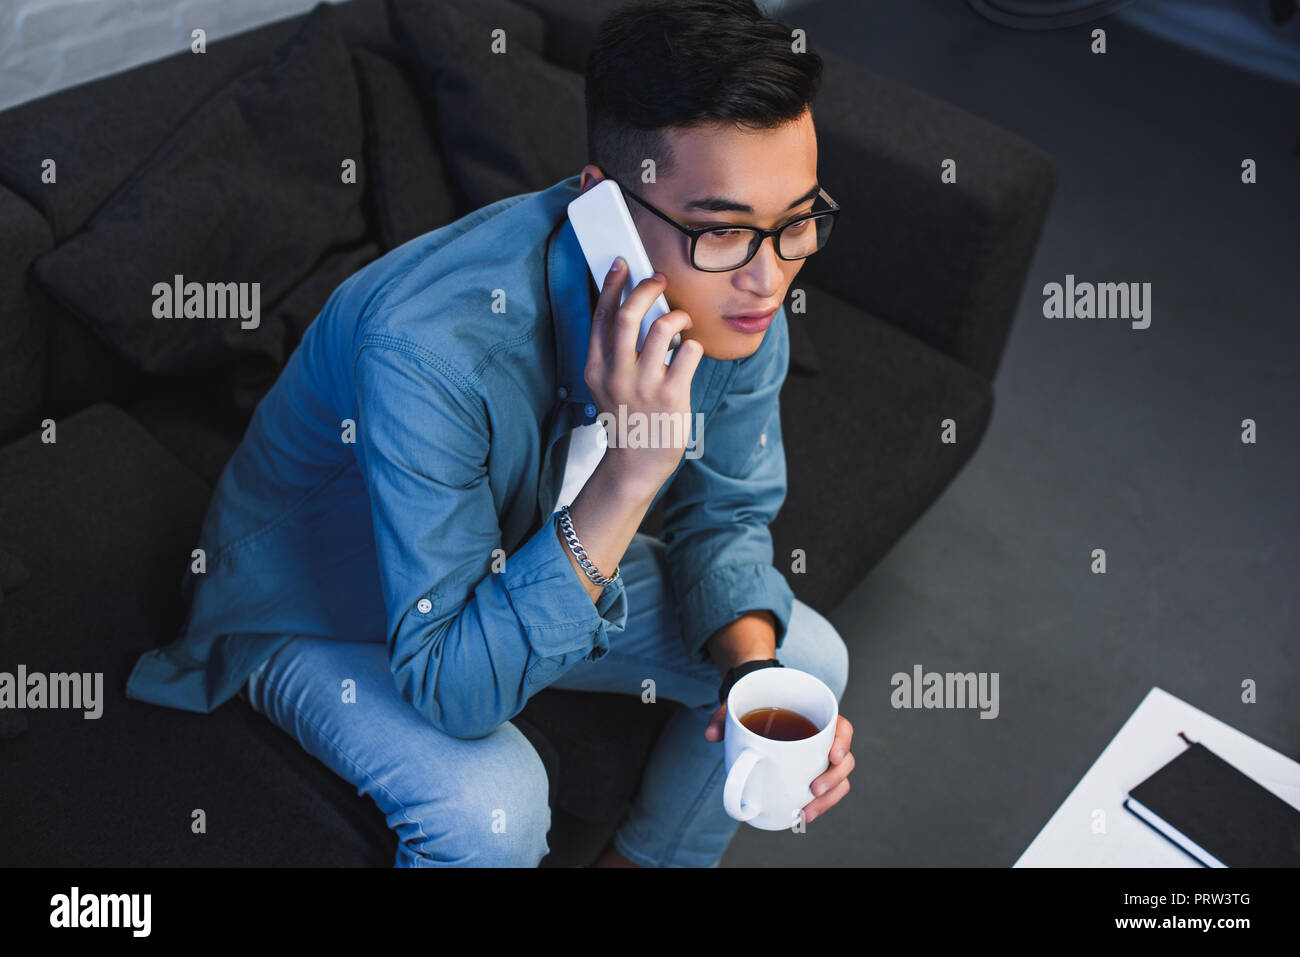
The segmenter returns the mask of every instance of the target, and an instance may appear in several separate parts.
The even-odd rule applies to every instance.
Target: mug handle
[[[761,806],[745,803],[742,809],[742,796],[744,788],[754,767],[765,755],[753,748],[745,748],[737,759],[728,773],[724,787],[723,801],[726,812],[734,819],[742,822],[750,820],[762,812]]]

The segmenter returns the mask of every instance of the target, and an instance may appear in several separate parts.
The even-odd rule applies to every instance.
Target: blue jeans
[[[248,679],[246,701],[377,804],[399,839],[395,866],[536,866],[550,850],[546,837],[551,821],[546,768],[530,742],[510,721],[479,739],[458,739],[433,727],[400,695],[390,674],[386,643],[299,637],[290,640]],[[721,801],[725,770],[723,744],[704,739],[704,730],[717,707],[719,676],[714,664],[689,662],[681,641],[662,541],[638,532],[620,564],[629,602],[626,627],[598,661],[580,660],[549,687],[643,695],[645,678],[654,679],[655,696],[683,703],[665,725],[651,753],[639,791],[614,835],[613,844],[626,859],[643,866],[716,867],[740,824],[726,814]],[[815,674],[841,698],[847,681],[848,651],[834,627],[821,614],[795,599],[789,633],[776,655],[785,665]],[[343,703],[344,680],[355,681],[355,702]]]

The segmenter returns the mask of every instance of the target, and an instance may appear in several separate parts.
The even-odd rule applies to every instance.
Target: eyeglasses
[[[627,188],[621,181],[615,180],[620,189],[654,214],[690,238],[690,260],[694,268],[708,272],[731,271],[742,267],[750,261],[766,238],[772,235],[778,257],[787,260],[803,259],[822,249],[827,243],[840,209],[839,205],[821,188],[817,198],[829,205],[830,209],[816,210],[801,215],[774,229],[769,230],[747,225],[725,225],[690,228],[681,224]]]

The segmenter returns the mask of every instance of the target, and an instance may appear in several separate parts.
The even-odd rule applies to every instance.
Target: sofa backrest
[[[37,428],[42,418],[64,416],[102,400],[125,405],[148,392],[178,385],[174,376],[152,372],[122,350],[33,277],[33,260],[74,240],[112,203],[175,131],[235,81],[262,65],[302,29],[315,10],[207,44],[204,54],[186,51],[0,111],[0,443]],[[389,0],[352,0],[328,6],[356,68],[361,94],[403,100],[414,110],[427,100],[392,23]],[[435,119],[426,113],[423,131],[400,130],[387,146],[409,162],[416,148],[428,151],[409,174],[431,179],[424,220],[405,228],[433,229],[470,210],[439,161]],[[532,45],[541,47],[542,17],[509,0],[447,0],[455,6],[501,22]],[[368,196],[363,208],[365,233],[346,237],[354,255],[337,257],[337,263],[353,270],[384,248],[367,249],[362,240],[380,241],[381,226]],[[330,288],[308,288],[303,308],[323,305],[335,277],[326,275]],[[366,110],[367,149],[377,135]],[[47,160],[54,162],[54,182],[48,182]],[[123,258],[146,250],[114,250]]]
[[[4,255],[0,259],[0,392],[0,442],[37,427],[40,417],[66,415],[98,401],[128,402],[149,379],[33,282],[28,270],[36,256],[72,238],[184,118],[230,81],[262,61],[300,28],[306,14],[211,43],[202,56],[185,50],[163,59],[30,101],[0,113],[0,229]],[[349,46],[364,46],[394,57],[400,56],[390,34],[384,0],[351,0],[334,8]],[[56,182],[42,182],[43,161],[55,160]]]
[[[1054,163],[1041,150],[969,113],[823,51],[828,75],[817,105],[821,179],[844,208],[832,246],[809,262],[799,281],[812,284],[910,333],[991,378],[996,368],[1055,182]],[[176,383],[167,373],[142,369],[107,338],[32,280],[32,262],[71,241],[128,185],[137,171],[194,112],[296,35],[312,12],[211,43],[203,56],[189,51],[0,111],[0,443],[34,429],[43,417],[65,415],[102,400],[121,404]],[[413,0],[352,0],[330,5],[364,93],[407,102],[406,111],[429,109],[427,158],[397,173],[428,193],[425,230],[436,227],[493,199],[520,178],[483,176],[447,160],[447,143],[458,131],[442,128],[394,22],[393,7]],[[619,0],[427,0],[461,9],[489,23],[503,25],[558,73],[567,108],[550,113],[566,135],[585,123],[572,104],[596,29]],[[380,242],[396,228],[399,240],[422,224],[417,218],[394,226],[368,201],[364,237],[349,236],[349,248],[298,289],[292,334],[331,290],[334,276],[368,253],[361,240]],[[939,163],[954,152],[963,156],[964,174],[957,184],[940,184]],[[575,140],[550,165],[576,173],[586,144]],[[421,136],[385,145],[408,158]],[[42,182],[42,162],[57,160],[57,184]],[[402,64],[403,75],[364,70],[383,63]],[[376,137],[367,117],[367,149]],[[518,140],[534,146],[537,130]],[[545,178],[526,187],[541,188],[554,180]]]

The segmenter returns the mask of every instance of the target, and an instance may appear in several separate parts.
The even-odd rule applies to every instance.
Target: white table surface
[[[1014,867],[1200,867],[1194,860],[1122,807],[1128,792],[1188,747],[1179,734],[1180,730],[1293,806],[1300,810],[1300,764],[1159,688],[1154,686],[1015,864]],[[1095,810],[1104,810],[1105,833],[1094,833]]]

